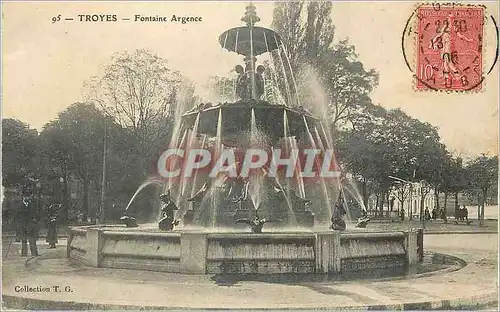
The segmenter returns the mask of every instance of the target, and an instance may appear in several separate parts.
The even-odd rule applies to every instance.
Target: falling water
[[[313,148],[314,149],[318,148],[317,147],[316,143],[311,132],[305,116],[303,116],[303,119],[308,136],[311,144]]]
[[[348,221],[352,221],[350,209],[348,205],[348,203],[346,195],[344,190],[346,189],[341,185],[340,186],[341,190],[340,190],[343,200],[345,210],[347,214],[347,219]]]
[[[325,148],[322,140],[319,134],[318,130],[316,126],[314,126],[315,135],[320,149],[323,151],[325,150]]]
[[[185,145],[186,144],[187,136],[187,135],[189,131],[189,129],[185,129],[185,131],[183,133],[182,137],[180,141],[176,147],[181,147]]]
[[[198,170],[197,169],[194,173],[194,176],[191,190],[190,195],[190,197],[194,196],[196,189],[195,189],[197,185]],[[202,148],[205,148],[207,135],[203,135],[203,137],[201,145]]]
[[[288,209],[288,213],[291,222],[294,222],[294,224],[297,224],[295,214],[292,207],[293,205],[290,199],[290,194],[286,193],[289,191],[293,191],[293,190],[290,184],[290,179],[285,179],[286,182],[287,192],[280,183],[277,178],[275,179],[283,193],[287,203]],[[285,151],[288,152],[291,148],[291,141],[290,134],[289,123],[286,109],[283,112],[283,132],[285,147]],[[300,197],[305,198],[305,191],[302,189],[300,192]],[[293,173],[296,175],[296,172]],[[300,185],[299,188],[300,190]]]
[[[225,88],[225,84],[226,82],[223,78],[220,82],[220,97],[222,100],[226,99]]]
[[[184,131],[184,132],[180,141],[179,143],[177,138],[173,138],[170,145],[169,144],[169,148],[181,148],[185,146],[187,138],[187,133],[188,135],[189,130],[187,127]],[[164,187],[164,192],[168,192],[167,191],[172,189],[174,185],[174,180],[172,179],[168,179],[167,182]],[[178,159],[177,158],[173,158],[173,162],[171,166],[176,167]]]
[[[345,179],[348,181],[348,185],[344,186],[344,190],[354,199],[359,206],[360,206],[361,210],[367,211],[367,209],[364,203],[363,198],[363,197],[358,190],[352,179],[348,178],[349,179]]]
[[[182,122],[181,114],[186,110],[191,98],[190,87],[187,82],[183,82],[180,86],[179,91],[179,99],[175,111],[174,120],[176,121],[173,129],[172,138],[169,145],[169,149],[177,148],[183,144],[188,130],[186,127],[184,130],[184,125]],[[170,178],[165,185],[165,192],[173,187],[173,182]],[[179,137],[182,131],[183,129],[184,131],[180,144],[179,141]]]
[[[215,147],[214,151],[215,151],[214,159],[218,159],[220,156],[222,152],[223,147],[222,144],[222,109],[221,107],[218,111],[218,117],[216,134],[216,138]]]
[[[290,143],[291,149],[293,153],[297,159],[297,163],[295,167],[295,173],[296,181],[299,191],[300,196],[303,198],[307,197],[306,196],[305,191],[305,187],[303,177],[300,166],[299,165],[300,159],[298,159],[298,149],[299,151],[297,140],[295,137],[290,137],[289,141]]]
[[[295,214],[292,207],[293,206],[288,195],[277,177],[273,177],[275,182],[278,186],[281,191],[284,195],[285,200],[287,205],[288,213],[288,224],[291,226],[297,226],[298,224],[296,219]]]
[[[327,144],[327,148],[330,149],[332,148],[332,143],[333,141],[330,134],[326,132],[323,126],[323,123],[320,123],[320,126],[322,131],[325,138],[325,140]]]
[[[271,74],[271,79],[273,80],[274,84],[276,87],[277,89],[278,85],[277,80],[275,75],[276,69],[273,58],[269,49],[266,33],[267,32],[263,31],[263,34],[266,47],[267,51],[271,56],[270,58],[270,62],[272,67]],[[274,101],[274,103],[278,103],[278,100],[277,100],[275,91],[272,88],[272,94]]]
[[[191,149],[193,146],[198,134],[198,128],[200,120],[200,113],[198,113],[196,117],[195,122],[193,126],[193,128],[189,136],[187,145],[188,149]]]
[[[284,77],[286,90],[288,98],[288,105],[286,106],[291,106],[292,99],[288,81],[287,74],[285,69],[284,62],[281,55],[281,50],[279,46],[278,47],[278,55],[281,62],[281,65]],[[276,42],[278,42],[278,41],[275,35],[274,37]]]
[[[189,136],[186,148],[186,153],[190,150],[194,148],[194,144],[198,134],[198,128],[200,120],[200,113],[198,113],[194,124],[193,128],[190,133]],[[187,178],[183,178],[181,181],[181,192],[179,192],[178,199],[179,200],[181,195],[183,196],[185,193],[186,188],[188,180]]]
[[[320,115],[325,116],[328,114],[330,101],[313,70],[308,70],[309,74],[304,87],[309,88],[312,93],[311,96],[313,100],[311,103],[312,104],[311,109]],[[333,151],[333,140],[329,129],[325,129],[325,125],[328,126],[328,123],[320,122],[318,127],[314,126],[314,136],[317,142],[317,145],[322,151],[329,150]],[[341,186],[339,181],[335,179],[331,180],[332,185],[323,179],[322,179],[326,184],[327,189],[330,196],[326,199],[332,202],[329,203],[330,207],[339,196],[335,193],[340,191]],[[339,168],[336,162],[336,157],[333,157],[332,159],[336,168]],[[332,211],[328,208],[328,212],[331,216]],[[347,208],[348,214],[350,214],[348,207]]]
[[[182,119],[181,117],[182,113],[188,109],[191,109],[191,107],[187,107],[191,102],[190,84],[186,81],[183,81],[180,86],[178,96],[179,100],[176,106],[175,112],[173,117],[176,122],[173,129],[172,138],[169,145],[169,148],[173,148],[177,147],[179,136],[182,131],[183,127]]]
[[[320,204],[319,210],[326,209],[327,215],[326,213],[327,220],[330,220],[332,212],[330,208],[331,203],[330,200],[331,197],[328,190],[327,184],[323,176],[318,176],[321,186],[323,194],[323,200]],[[303,116],[303,122],[304,120],[306,130],[313,149],[317,149],[316,143],[311,132],[305,116]],[[323,145],[319,139],[320,149],[323,153],[325,151]],[[319,158],[315,158],[317,167],[318,169],[322,165],[318,163]],[[320,211],[315,211],[316,214]],[[316,126],[315,128],[316,132],[317,132]]]
[[[249,194],[252,201],[256,210],[258,209],[261,203],[261,187],[263,182],[261,174],[251,174],[249,180],[250,185],[249,186]],[[252,108],[251,113],[251,119],[250,136],[251,148],[257,147],[259,134],[258,133],[255,114],[255,110]]]
[[[300,101],[298,94],[298,89],[294,74],[292,69],[291,65],[286,48],[284,45],[283,46],[285,57],[287,61],[288,67],[290,71],[291,77],[294,87],[294,91],[297,103],[297,105],[301,106]]]
[[[220,155],[221,155],[223,146],[222,145],[222,108],[220,108],[219,111],[218,116],[215,147],[215,152],[214,159],[219,159]],[[218,202],[217,201],[218,199],[214,192],[215,188],[214,189],[215,185],[213,185],[211,189],[211,209],[212,227],[214,228],[216,227],[217,215]]]
[[[193,179],[191,185],[191,189],[189,197],[190,198],[194,196],[197,190],[196,188],[198,184],[199,171],[195,169]],[[189,208],[189,203],[187,202],[183,202],[184,205],[181,205],[178,210],[176,214],[176,219],[178,219],[183,220],[183,219]],[[207,135],[203,135],[201,146],[203,148],[205,147]],[[177,198],[177,203],[179,203],[182,201],[183,197],[179,196]],[[187,198],[183,198],[186,199],[187,201]]]
[[[286,144],[286,140],[289,136],[289,128],[287,114],[286,110],[283,110],[283,134]]]
[[[147,180],[140,185],[130,200],[127,206],[126,205],[125,211],[128,211],[129,208],[132,203],[136,197],[140,192],[142,190],[147,186],[151,184],[163,185],[162,184],[162,183],[156,179],[154,178],[148,178]]]
[[[289,122],[287,112],[288,111],[284,110],[284,130],[285,138],[286,150],[291,152],[296,158],[298,163],[298,147],[296,138],[290,136]],[[296,163],[294,170],[294,175],[299,192],[300,197],[305,198],[305,190],[303,178],[300,170],[300,166]]]

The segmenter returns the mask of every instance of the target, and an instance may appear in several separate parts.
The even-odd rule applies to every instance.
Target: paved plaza
[[[242,280],[224,280],[212,275],[187,275],[128,270],[93,268],[83,266],[66,259],[65,241],[61,241],[57,249],[48,249],[45,243],[40,241],[40,258],[20,258],[19,243],[10,243],[9,239],[4,239],[3,259],[3,308],[26,309],[89,309],[148,308],[197,309],[204,308],[243,309],[314,309],[321,308],[370,309],[440,309],[444,308],[495,309],[497,302],[498,234],[486,234],[465,234],[425,235],[425,250],[455,256],[465,261],[468,265],[458,270],[446,270],[436,273],[415,275],[407,278],[333,282],[297,282],[289,283]],[[26,286],[43,288],[59,286],[61,292],[30,292],[18,291]]]

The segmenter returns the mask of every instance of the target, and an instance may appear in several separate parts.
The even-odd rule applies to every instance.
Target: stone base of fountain
[[[423,230],[413,230],[402,232],[342,232],[336,231],[312,233],[308,232],[255,234],[238,232],[219,233],[178,231],[165,233],[115,227],[99,227],[92,226],[70,228],[67,247],[67,257],[94,267],[146,270],[190,274],[207,274],[230,273],[244,274],[317,273],[340,274],[344,272],[371,269],[393,268],[408,266],[419,262],[419,253],[423,253]]]

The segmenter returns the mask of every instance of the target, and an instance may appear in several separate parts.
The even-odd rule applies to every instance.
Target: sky
[[[218,42],[219,35],[227,29],[242,25],[241,19],[247,2],[203,2],[99,2],[2,2],[2,67],[2,117],[17,118],[38,129],[57,117],[57,113],[74,103],[82,100],[83,83],[91,77],[102,75],[103,69],[109,63],[113,53],[146,48],[168,60],[170,67],[177,70],[201,87],[211,75],[226,75],[235,64],[242,62],[240,57],[221,48]],[[484,153],[489,155],[498,154],[498,63],[491,74],[487,76],[483,90],[477,93],[448,93],[414,91],[412,74],[405,65],[401,50],[401,37],[405,24],[416,4],[412,2],[361,1],[357,2],[334,2],[332,13],[336,40],[348,38],[355,47],[359,58],[366,68],[375,68],[380,74],[380,83],[371,95],[374,102],[387,108],[401,108],[410,115],[438,127],[442,140],[454,154],[467,157]],[[170,17],[174,14],[178,16],[200,16],[203,21],[184,24],[172,22],[133,22],[134,15]],[[494,59],[496,40],[493,26],[490,21],[485,26],[484,64],[489,67]],[[272,20],[272,2],[254,2],[261,20],[260,26],[269,27]],[[78,14],[117,15],[118,22],[79,22]],[[487,12],[498,20],[498,3],[487,2]],[[410,59],[414,55],[412,43],[406,45]],[[61,21],[51,22],[60,15]],[[75,18],[71,22],[64,18]],[[128,22],[121,18],[132,18]]]

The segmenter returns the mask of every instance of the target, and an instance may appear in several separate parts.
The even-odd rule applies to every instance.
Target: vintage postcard
[[[2,310],[266,310],[498,310],[498,209],[499,5],[497,1],[196,1],[2,1],[2,191]]]

